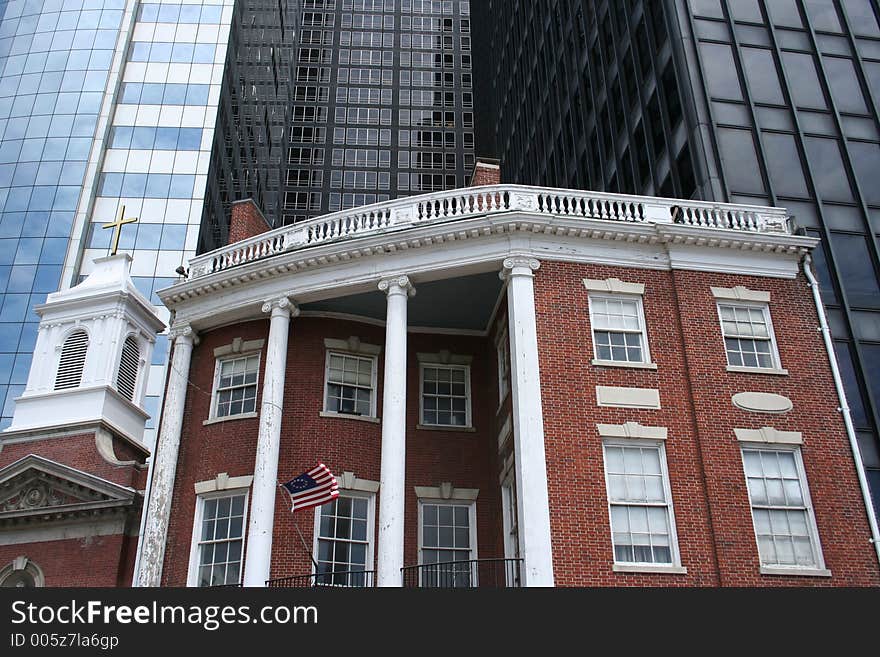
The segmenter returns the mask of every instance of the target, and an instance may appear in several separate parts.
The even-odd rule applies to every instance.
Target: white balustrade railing
[[[343,211],[273,230],[196,257],[190,261],[190,278],[197,277],[284,252],[328,242],[405,228],[414,224],[455,220],[465,217],[513,212],[637,223],[671,223],[704,228],[756,232],[791,233],[787,212],[781,208],[713,203],[697,201],[511,185],[497,185],[458,189],[399,199]]]

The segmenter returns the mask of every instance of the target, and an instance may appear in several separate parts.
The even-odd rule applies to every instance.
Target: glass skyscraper
[[[509,182],[785,206],[805,233],[823,238],[814,258],[875,504],[880,500],[880,248],[880,27],[880,6],[873,0],[488,0],[474,5],[474,28],[482,37],[477,54],[478,148],[502,159],[502,179]]]
[[[200,251],[225,244],[230,202],[253,195],[271,223],[276,226],[302,221],[331,212],[408,195],[465,186],[474,163],[474,107],[470,2],[453,0],[299,0],[299,12],[256,31],[260,16],[239,31],[251,42],[249,61],[261,60],[265,74],[252,76],[253,84],[225,87],[221,100],[218,142],[213,160]],[[272,166],[258,175],[240,176],[262,144]],[[267,134],[261,125],[272,125]]]
[[[109,253],[111,233],[100,226],[115,219],[124,205],[126,217],[139,217],[139,222],[123,228],[119,249],[133,254],[132,276],[141,291],[156,302],[154,291],[176,279],[175,269],[196,251],[217,108],[235,0],[188,0],[145,2],[134,0],[12,0],[0,3],[0,279],[4,292],[0,315],[0,391],[4,404],[0,429],[9,425],[14,403],[26,383],[37,326],[33,305],[43,302],[47,293],[75,284],[90,271],[92,259]],[[152,415],[146,439],[149,444],[164,380],[165,338],[159,337],[146,402]]]

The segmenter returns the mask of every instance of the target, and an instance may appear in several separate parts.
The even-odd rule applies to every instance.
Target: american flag
[[[338,497],[338,484],[332,473],[322,462],[318,465],[285,483],[280,485],[290,494],[292,505],[292,512],[310,508],[321,505]]]

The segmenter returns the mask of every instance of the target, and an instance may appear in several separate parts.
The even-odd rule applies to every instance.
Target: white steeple
[[[102,421],[126,437],[142,442],[145,422],[149,415],[142,406],[156,333],[165,328],[150,302],[136,288],[129,274],[131,255],[120,254],[94,260],[93,272],[77,286],[48,295],[46,303],[35,308],[41,319],[27,386],[22,396],[17,399],[10,431],[58,428]]]

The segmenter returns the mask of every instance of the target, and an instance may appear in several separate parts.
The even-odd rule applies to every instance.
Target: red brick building
[[[149,301],[138,292],[128,274],[131,257],[122,255],[96,260],[94,272],[77,287],[49,295],[46,303],[37,307],[41,322],[27,387],[17,403],[11,427],[0,435],[0,586],[131,586],[134,567],[149,452],[142,442],[146,413],[142,405],[155,333],[164,327]]]
[[[874,513],[865,503],[864,478],[821,328],[826,326],[810,286],[809,254],[817,241],[794,233],[784,210],[525,187],[495,185],[389,201],[266,232],[256,207],[236,204],[232,232],[242,240],[192,260],[188,278],[159,294],[173,313],[174,346],[137,577],[139,585],[220,585],[541,586],[877,586],[880,582]],[[341,497],[324,507],[292,514],[281,484],[321,461],[338,476]]]

